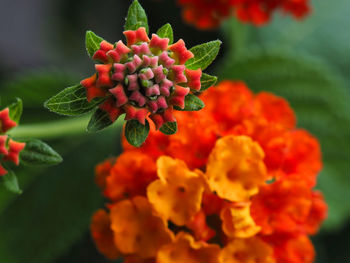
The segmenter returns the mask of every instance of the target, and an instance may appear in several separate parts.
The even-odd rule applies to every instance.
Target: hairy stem
[[[54,139],[63,137],[68,136],[82,134],[87,133],[86,128],[88,123],[91,116],[87,115],[89,116],[85,116],[54,121],[42,123],[23,125],[18,126],[9,132],[12,137],[23,138]],[[117,121],[117,126],[121,127],[123,123],[122,121]]]

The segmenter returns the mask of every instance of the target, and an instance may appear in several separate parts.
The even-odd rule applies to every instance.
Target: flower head
[[[316,233],[327,212],[327,207],[320,192],[313,190],[321,165],[320,147],[316,139],[304,130],[297,129],[295,115],[287,102],[281,98],[269,93],[261,93],[254,95],[243,83],[226,81],[201,96],[207,106],[203,111],[187,114],[175,113],[181,131],[175,135],[167,136],[154,129],[144,145],[138,149],[124,143],[125,151],[117,160],[106,177],[108,192],[117,191],[124,186],[124,182],[120,181],[108,184],[120,176],[127,176],[140,190],[131,195],[118,196],[125,200],[109,198],[111,202],[112,231],[115,237],[114,243],[125,259],[131,262],[144,262],[145,251],[131,246],[125,249],[126,244],[141,244],[139,240],[144,240],[153,245],[145,244],[143,249],[148,249],[149,253],[146,257],[149,262],[215,262],[220,263],[233,262],[242,263],[253,262],[276,263],[312,263],[314,256],[314,250],[308,236]],[[152,236],[146,226],[154,225],[147,220],[164,223],[154,224],[161,229],[159,233],[168,233],[170,238],[164,243],[158,241],[158,235]],[[140,200],[147,205],[147,217],[141,215],[135,207],[135,200]],[[146,179],[139,185],[140,175]],[[138,164],[135,158],[143,160]],[[188,122],[188,117],[194,121]]]

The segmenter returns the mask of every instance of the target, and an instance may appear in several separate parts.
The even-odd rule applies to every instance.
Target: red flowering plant
[[[176,133],[177,127],[174,110],[187,111],[194,111],[202,109],[204,105],[197,95],[216,82],[216,77],[201,72],[215,59],[219,51],[221,41],[217,40],[196,46],[188,50],[182,39],[173,44],[173,32],[170,24],[165,25],[149,38],[147,17],[139,2],[135,0],[130,7],[126,21],[124,34],[126,38],[126,45],[121,40],[114,44],[109,43],[89,30],[86,34],[86,46],[89,56],[96,62],[95,66],[96,72],[93,76],[82,80],[80,84],[66,89],[50,99],[44,104],[48,109],[61,115],[75,116],[83,114],[97,108],[94,113],[88,126],[87,130],[93,132],[100,130],[114,123],[121,115],[125,114],[126,125],[125,130],[125,135],[129,143],[136,146],[141,145],[147,137],[150,129],[149,122],[153,122],[156,128],[166,134]]]
[[[22,192],[19,187],[17,178],[12,169],[13,165],[17,166],[21,163],[22,164],[31,166],[44,165],[52,165],[60,163],[62,160],[61,156],[45,143],[39,140],[34,139],[24,140],[12,138],[11,130],[18,126],[23,110],[23,104],[21,99],[17,98],[16,102],[11,104],[0,111],[0,182],[5,188],[11,192],[18,194]]]
[[[186,22],[195,26],[200,29],[210,29],[218,27],[223,20],[233,15],[235,15],[241,22],[253,24],[257,26],[263,25],[269,22],[274,12],[279,10],[285,14],[289,14],[297,19],[301,19],[310,13],[311,8],[309,0],[223,0],[219,1],[209,0],[204,1],[202,0],[178,0],[178,4],[183,7],[183,17]]]
[[[124,152],[117,158],[108,160],[96,166],[96,181],[109,201],[105,209],[98,210],[92,218],[91,233],[98,250],[111,260],[122,256],[126,262],[174,263],[178,262],[243,263],[312,263],[316,254],[309,237],[317,232],[327,213],[327,208],[321,192],[314,190],[318,173],[322,167],[320,147],[317,139],[305,130],[296,128],[296,119],[293,111],[285,100],[272,94],[264,92],[255,95],[241,82],[226,81],[212,88],[201,97],[207,107],[201,111],[188,113],[179,112],[175,113],[179,126],[179,133],[167,136],[152,128],[151,135],[141,147],[135,148],[124,141]]]

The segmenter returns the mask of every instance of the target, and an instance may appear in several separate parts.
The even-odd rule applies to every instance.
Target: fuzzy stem
[[[35,124],[21,125],[13,129],[8,133],[13,137],[21,138],[25,139],[27,138],[50,139],[55,139],[67,136],[82,134],[87,133],[86,128],[88,123],[91,116],[82,116],[84,117],[71,118],[67,119]],[[123,122],[118,121],[116,126],[121,127]]]

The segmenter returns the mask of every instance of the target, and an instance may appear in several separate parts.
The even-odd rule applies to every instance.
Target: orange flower
[[[262,93],[255,95],[242,83],[226,81],[207,92],[202,98],[207,106],[200,112],[192,112],[188,114],[175,113],[180,130],[176,135],[166,136],[154,130],[143,146],[139,149],[125,145],[125,151],[117,160],[111,169],[106,164],[98,171],[102,174],[105,167],[106,185],[105,193],[112,202],[120,201],[111,205],[112,229],[116,244],[127,263],[203,262],[272,263],[312,263],[314,256],[313,246],[306,235],[316,233],[327,212],[327,207],[321,194],[313,189],[316,182],[316,177],[321,167],[321,156],[320,147],[316,139],[306,131],[295,128],[296,118],[288,103],[283,99],[272,94]]]
[[[135,253],[142,258],[149,258],[154,257],[159,249],[165,244],[170,243],[173,237],[171,232],[167,227],[167,223],[153,212],[152,207],[146,198],[138,196],[133,198],[130,200],[124,200],[117,203],[111,208],[111,227],[114,233],[115,243],[121,252],[127,254],[131,254]]]
[[[146,189],[149,183],[156,179],[156,167],[155,163],[153,159],[144,154],[137,152],[125,152],[117,158],[116,162],[112,168],[109,175],[106,180],[105,194],[108,198],[112,200],[117,201],[124,198],[128,198],[139,195],[146,195]]]
[[[208,178],[208,182],[212,190],[216,192],[219,197],[237,202],[247,201],[251,196],[257,194],[260,185],[261,187],[267,178],[266,169],[263,162],[264,154],[259,145],[248,137],[244,136],[227,136],[218,140],[209,158],[207,168],[206,174]]]
[[[115,161],[115,158],[112,158],[107,160],[102,163],[98,164],[95,168],[95,181],[98,186],[102,189],[104,189],[106,185],[106,178],[110,175],[113,165]]]
[[[234,203],[236,204],[231,204],[222,209],[220,216],[222,220],[223,224],[222,226],[223,230],[228,237],[242,238],[246,238],[254,236],[260,231],[261,227],[257,226],[252,218],[250,214],[250,203]]]
[[[273,251],[270,246],[257,237],[246,239],[235,239],[230,242],[220,253],[220,263],[229,263],[227,262],[234,263],[274,263],[275,261],[273,258]]]
[[[166,245],[162,247],[159,251],[157,255],[157,263],[213,263],[219,263],[218,258],[220,250],[219,246],[215,245],[208,244],[204,242],[195,242],[192,236],[183,232],[180,232],[172,243]]]
[[[312,244],[308,237],[304,235],[295,236],[281,235],[271,235],[273,236],[268,236],[264,238],[265,241],[274,247],[274,255],[276,262],[281,263],[310,263],[314,262],[315,252]]]
[[[308,218],[312,205],[312,192],[303,181],[295,180],[284,180],[282,181],[278,181],[269,185],[263,186],[260,190],[259,194],[254,197],[252,201],[251,214],[257,224],[262,227],[262,233],[267,234],[271,234],[275,232],[287,232],[294,233],[300,231],[304,231],[303,226]]]
[[[96,211],[92,218],[90,227],[92,236],[95,242],[97,249],[102,253],[109,259],[113,260],[118,258],[121,255],[114,243],[114,235],[110,227],[111,225],[109,214],[105,210],[101,209]]]
[[[147,195],[150,202],[154,207],[156,211],[166,219],[171,221],[178,225],[185,225],[200,209],[202,196],[205,186],[205,182],[202,173],[198,171],[191,172],[183,161],[173,159],[168,157],[162,156],[157,161],[157,166],[158,176],[160,179],[155,181],[148,186]]]

